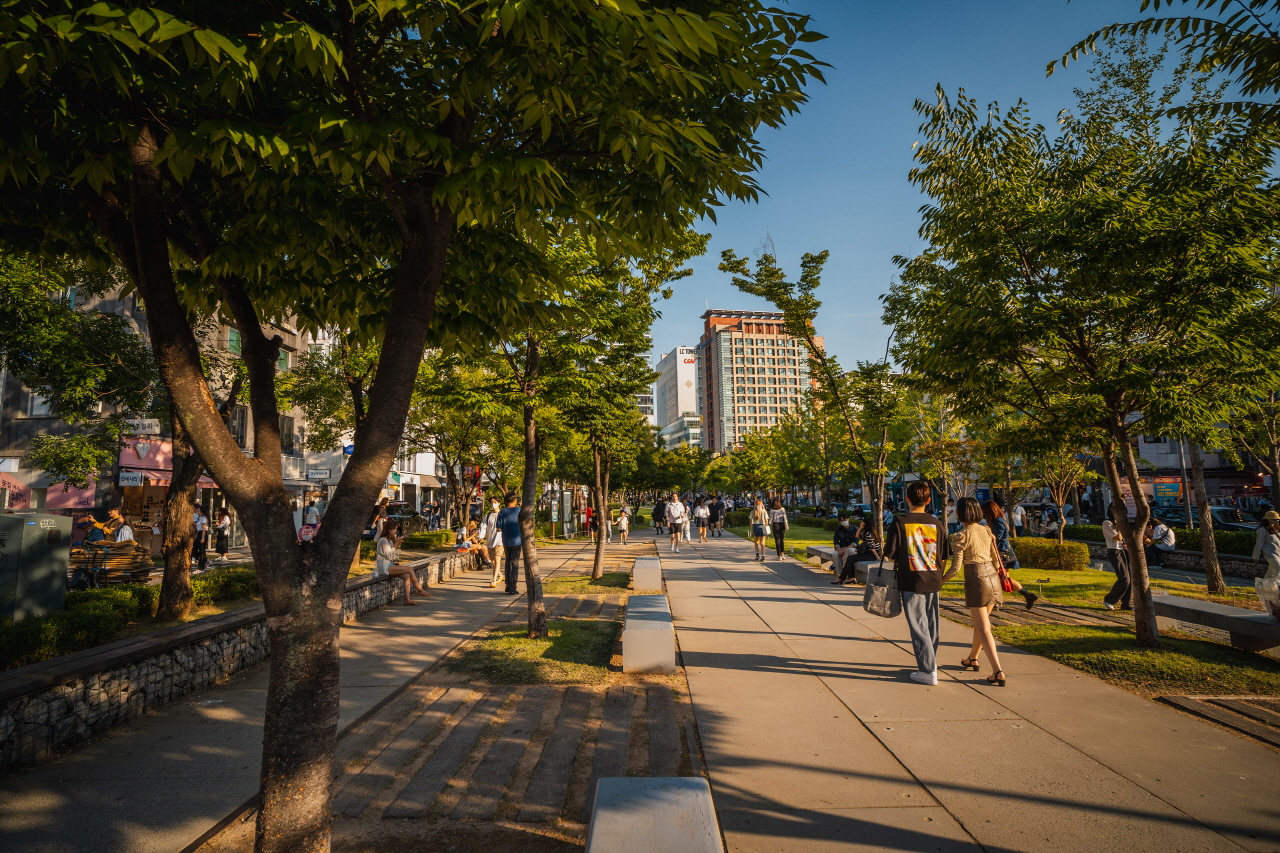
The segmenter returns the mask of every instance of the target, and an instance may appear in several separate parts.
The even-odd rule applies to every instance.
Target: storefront
[[[120,468],[118,479],[121,495],[122,512],[134,528],[136,541],[158,556],[161,552],[164,520],[164,506],[172,474],[172,447],[169,440],[156,438],[140,438],[128,437],[119,457]],[[227,504],[215,481],[206,475],[199,479],[195,502],[209,509],[211,525],[219,509]],[[233,526],[232,547],[244,542],[238,519]]]

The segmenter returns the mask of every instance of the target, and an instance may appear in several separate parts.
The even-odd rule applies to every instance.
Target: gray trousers
[[[901,595],[904,613],[908,624],[919,671],[927,673],[934,673],[937,668],[937,654],[940,642],[939,615],[939,596],[937,592],[922,593],[902,591]]]

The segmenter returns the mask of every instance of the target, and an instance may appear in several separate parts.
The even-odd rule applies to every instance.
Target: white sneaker
[[[1110,611],[1116,610],[1116,605],[1105,602],[1103,604],[1104,608]]]
[[[919,671],[911,673],[909,677],[915,682],[927,685],[938,685],[938,680],[936,672],[926,672]]]

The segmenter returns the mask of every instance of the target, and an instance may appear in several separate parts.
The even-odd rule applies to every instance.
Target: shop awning
[[[142,474],[147,485],[154,486],[168,486],[171,481],[171,472],[147,470],[133,472]],[[198,487],[203,488],[218,488],[217,484],[210,477],[202,475],[198,482]],[[122,469],[132,471],[135,469]]]
[[[429,475],[419,475],[419,484],[421,488],[440,488],[442,485],[437,477]]]

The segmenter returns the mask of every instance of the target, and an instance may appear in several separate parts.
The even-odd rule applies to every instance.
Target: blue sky
[[[797,0],[788,7],[813,16],[813,27],[829,37],[811,46],[813,54],[834,66],[826,71],[827,84],[810,87],[810,103],[782,129],[761,134],[769,159],[758,178],[768,195],[755,204],[736,204],[719,209],[718,222],[699,229],[713,234],[708,254],[693,262],[694,275],[677,283],[674,297],[660,305],[662,315],[653,328],[655,354],[698,341],[705,308],[768,309],[767,302],[738,292],[716,268],[723,248],[754,256],[766,235],[773,238],[781,264],[792,275],[798,275],[800,255],[827,249],[831,254],[819,293],[823,303],[816,326],[843,364],[883,358],[889,330],[881,324],[879,299],[894,276],[893,256],[914,254],[923,247],[917,233],[922,198],[906,180],[920,120],[911,107],[917,98],[931,99],[938,83],[952,93],[960,86],[981,102],[1027,100],[1038,120],[1050,124],[1059,110],[1073,105],[1072,88],[1089,85],[1084,64],[1073,64],[1045,79],[1045,65],[1083,37],[1106,24],[1138,17],[1138,0]]]

